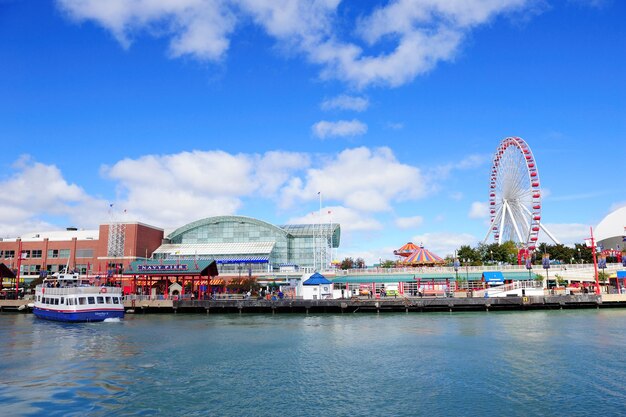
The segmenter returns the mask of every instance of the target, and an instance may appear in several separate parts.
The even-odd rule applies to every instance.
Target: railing
[[[48,295],[59,295],[88,294],[97,294],[118,295],[122,294],[121,288],[117,287],[90,287],[42,287],[43,294]]]

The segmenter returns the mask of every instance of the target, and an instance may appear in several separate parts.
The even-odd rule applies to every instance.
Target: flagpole
[[[322,248],[323,241],[322,224],[322,196],[321,192],[318,192],[319,198],[319,226],[318,224],[319,232],[320,244],[319,249],[320,273],[323,269]]]
[[[15,289],[16,289],[15,299],[17,300],[19,295],[19,282],[21,269],[22,251],[22,240],[20,239],[19,238],[18,249],[17,271],[16,276],[16,285]]]

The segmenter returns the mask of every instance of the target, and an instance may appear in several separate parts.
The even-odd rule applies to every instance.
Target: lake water
[[[41,415],[97,415],[334,416],[532,416],[557,416],[626,415],[626,309],[485,313],[294,315],[128,315],[121,323],[65,324],[38,320],[32,315],[0,314],[0,408],[4,416]]]

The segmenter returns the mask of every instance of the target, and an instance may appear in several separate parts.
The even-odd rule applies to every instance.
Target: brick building
[[[83,274],[103,275],[110,271],[119,272],[127,268],[132,261],[149,257],[162,243],[164,235],[163,229],[136,222],[101,224],[97,230],[78,230],[70,227],[64,231],[57,231],[25,234],[18,238],[8,239],[0,239],[0,262],[12,269],[18,268],[18,257],[21,253],[20,277],[28,281],[39,276],[41,271],[52,273],[59,271],[67,265]]]

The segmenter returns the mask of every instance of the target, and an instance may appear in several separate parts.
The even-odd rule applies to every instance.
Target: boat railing
[[[96,287],[90,286],[82,287],[79,286],[75,287],[43,287],[43,294],[48,295],[63,295],[86,294],[91,294],[114,295],[121,295],[122,289],[118,287]]]

